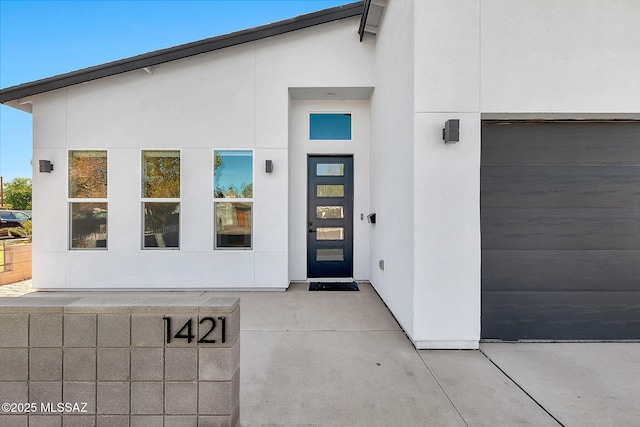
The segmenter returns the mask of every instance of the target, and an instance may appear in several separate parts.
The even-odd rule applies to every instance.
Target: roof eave
[[[30,96],[90,81],[189,57],[275,36],[314,26],[360,15],[363,10],[363,0],[348,4],[257,27],[210,38],[152,52],[83,69],[11,87],[0,90],[0,103],[6,103]]]

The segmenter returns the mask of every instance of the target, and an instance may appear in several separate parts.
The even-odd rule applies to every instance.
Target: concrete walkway
[[[241,296],[241,426],[429,426],[639,426],[640,420],[640,344],[482,344],[481,351],[416,351],[370,285],[360,285],[361,292],[308,292],[306,284],[293,284],[287,292],[205,292],[212,295]],[[47,293],[31,293],[35,298]]]

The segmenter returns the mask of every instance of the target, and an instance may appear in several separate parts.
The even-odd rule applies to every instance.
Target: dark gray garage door
[[[508,123],[484,122],[482,129],[481,206],[482,252],[482,339],[603,340],[640,339],[640,123],[553,122],[533,123]]]

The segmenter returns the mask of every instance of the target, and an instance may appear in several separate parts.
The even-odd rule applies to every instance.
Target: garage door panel
[[[613,249],[632,250],[640,250],[640,209],[586,209],[486,208],[481,210],[482,232],[482,249],[511,249],[515,250],[524,249],[609,250]]]
[[[601,340],[640,339],[640,122],[553,122],[482,122],[481,204],[482,270],[482,339]]]
[[[483,291],[602,291],[637,291],[640,280],[640,250],[595,250],[589,251],[573,250],[485,250],[482,253],[482,275]]]
[[[564,166],[579,165],[586,166],[619,165],[640,165],[640,154],[638,147],[640,140],[637,124],[631,123],[534,123],[513,125],[509,124],[498,124],[484,125],[482,129],[482,165],[487,166],[539,166],[560,165]]]
[[[613,340],[640,339],[640,292],[482,292],[482,339],[561,340]]]
[[[640,200],[640,166],[605,167],[482,167],[481,172],[481,208],[524,208],[543,207],[562,208],[615,208],[624,206],[632,200]]]

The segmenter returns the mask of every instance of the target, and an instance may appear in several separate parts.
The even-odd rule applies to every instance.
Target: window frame
[[[254,251],[254,240],[255,233],[254,228],[255,206],[255,180],[256,168],[255,149],[249,148],[215,148],[211,153],[211,191],[213,210],[212,220],[213,224],[213,251]],[[219,198],[215,197],[216,184],[215,179],[215,153],[226,151],[245,151],[251,153],[251,174],[252,196],[251,198],[238,197],[234,198]],[[220,247],[217,244],[218,237],[217,228],[217,203],[249,203],[251,207],[250,223],[251,239],[251,245],[248,247],[228,247],[224,246]]]
[[[164,251],[179,251],[182,246],[182,225],[183,217],[182,213],[183,177],[183,153],[182,149],[170,148],[144,148],[140,149],[139,162],[139,182],[138,180],[139,189],[140,227],[140,248],[144,251],[148,250],[153,251],[157,250]],[[179,178],[180,182],[179,189],[179,193],[180,197],[162,198],[143,197],[144,170],[143,166],[145,157],[144,152],[155,152],[178,152],[179,164],[180,169]],[[145,203],[178,203],[178,247],[145,247]]]
[[[82,148],[66,149],[66,175],[67,225],[68,251],[108,251],[109,247],[109,208],[110,186],[110,175],[109,170],[111,169],[110,154],[110,149]],[[83,152],[81,151],[97,152],[105,152],[107,161],[107,193],[105,198],[91,198],[71,197],[70,192],[71,177],[70,176],[70,158],[72,152]],[[83,204],[85,203],[105,203],[107,212],[105,238],[105,247],[89,247],[85,248],[77,247],[73,247],[73,229],[72,204]]]

